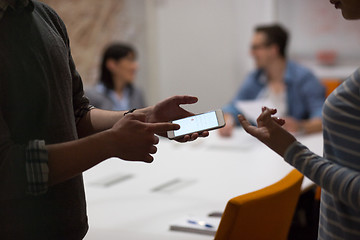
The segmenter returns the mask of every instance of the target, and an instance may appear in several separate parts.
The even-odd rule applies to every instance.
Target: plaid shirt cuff
[[[26,149],[26,165],[25,163],[28,185],[28,193],[32,195],[40,195],[46,193],[48,189],[48,178],[49,174],[48,161],[48,153],[45,147],[45,141],[41,140],[33,140],[35,141],[30,141]]]

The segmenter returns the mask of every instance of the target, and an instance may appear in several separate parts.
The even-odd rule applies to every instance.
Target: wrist
[[[144,121],[149,122],[154,122],[154,120],[152,115],[153,115],[154,106],[150,106],[145,108],[139,109],[137,109],[136,112],[139,113],[144,114],[146,116],[146,120]]]
[[[284,154],[283,159],[284,157],[285,161],[289,162],[288,159],[290,158],[289,155],[292,150],[294,147],[295,146],[300,142],[297,141],[292,142],[290,145],[289,144],[285,151]]]
[[[124,116],[128,114],[132,113],[136,110],[138,109],[134,108],[130,110],[129,110],[123,114]]]
[[[284,146],[281,150],[281,154],[279,154],[283,157],[284,157],[286,152],[287,152],[287,150],[293,143],[297,141],[295,137],[291,134],[285,134],[287,135],[283,136],[284,140]]]
[[[281,156],[284,157],[284,155],[287,149],[296,139],[294,136],[284,129],[280,127],[281,128],[277,128],[277,131],[271,133],[272,136],[266,144],[277,153]]]
[[[100,139],[101,138],[99,142],[102,143],[103,143],[102,149],[103,149],[105,154],[107,155],[106,158],[112,157],[116,157],[117,155],[117,144],[114,144],[118,139],[116,131],[111,128],[111,129],[106,130],[99,134]]]

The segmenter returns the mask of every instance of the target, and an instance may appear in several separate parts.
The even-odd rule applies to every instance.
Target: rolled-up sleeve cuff
[[[83,104],[83,105],[79,107],[79,108],[75,110],[75,121],[77,125],[79,122],[85,114],[89,111],[94,108],[94,106],[87,104]]]
[[[45,141],[41,140],[35,140],[29,142],[26,151],[26,171],[28,186],[28,194],[35,195],[40,195],[46,193],[48,189],[49,170],[48,163],[48,153],[45,147]]]

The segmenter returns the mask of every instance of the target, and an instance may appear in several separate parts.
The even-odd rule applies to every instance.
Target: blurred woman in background
[[[104,52],[101,65],[100,82],[94,87],[86,91],[86,95],[89,99],[91,104],[96,107],[101,109],[118,111],[145,107],[145,103],[142,91],[134,85],[135,76],[138,68],[138,64],[136,60],[137,55],[135,49],[130,45],[119,43],[113,43],[106,48]]]

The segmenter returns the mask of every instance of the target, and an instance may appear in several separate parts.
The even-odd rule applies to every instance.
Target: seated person
[[[136,59],[136,52],[131,46],[119,43],[115,43],[107,47],[104,53],[101,66],[100,83],[94,87],[86,91],[86,96],[90,99],[90,104],[98,108],[117,111],[145,107],[145,101],[141,90],[134,86],[133,84],[138,66]]]
[[[226,126],[219,130],[220,135],[227,137],[231,136],[234,126],[239,125],[237,115],[241,113],[236,107],[236,102],[242,100],[263,100],[264,102],[271,102],[278,110],[278,115],[285,119],[286,122],[284,128],[291,132],[311,133],[321,131],[322,127],[321,113],[324,100],[325,100],[325,88],[310,70],[286,58],[286,48],[288,37],[288,33],[280,25],[268,25],[266,26],[258,26],[255,30],[252,41],[251,50],[257,69],[250,73],[243,84],[230,103],[223,107],[226,122]]]

